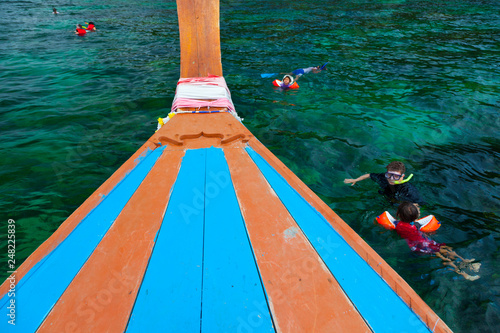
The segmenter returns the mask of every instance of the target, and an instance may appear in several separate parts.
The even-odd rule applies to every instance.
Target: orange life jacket
[[[291,85],[287,87],[283,87],[283,85],[282,81],[276,79],[276,80],[273,81],[273,85],[277,87],[279,87],[287,89],[298,89],[299,87],[299,85],[295,82]]]

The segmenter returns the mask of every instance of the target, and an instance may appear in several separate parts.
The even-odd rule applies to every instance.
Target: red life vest
[[[94,29],[95,25],[91,24],[90,23],[86,29],[90,31],[90,30]]]
[[[425,239],[424,238],[420,232],[418,231],[417,227],[409,223],[402,222],[398,222],[396,226],[396,231],[401,237],[410,241],[419,241],[423,239]]]
[[[82,36],[86,34],[87,32],[85,29],[77,28],[76,31],[78,34],[78,35]]]
[[[416,226],[409,223],[401,222],[401,221],[397,223],[396,228],[397,233],[403,238],[405,239],[412,252],[426,253],[427,254],[439,252],[444,243],[439,243],[426,237],[423,233],[418,230]]]

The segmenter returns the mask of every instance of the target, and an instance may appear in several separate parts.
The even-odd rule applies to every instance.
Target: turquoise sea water
[[[496,0],[370,1],[327,1],[283,2],[258,0],[251,2],[221,0],[221,27],[222,67],[236,107],[246,126],[276,155],[368,242],[417,292],[455,332],[498,332],[500,328],[500,169],[500,115],[500,5]],[[155,132],[157,117],[166,115],[173,99],[180,66],[176,5],[174,1],[146,0],[54,1],[0,1],[0,134],[0,212],[0,242],[3,253],[1,279],[7,278],[7,218],[16,220],[16,261],[18,265],[59,227],[72,212]],[[429,205],[421,213],[436,215],[443,225],[433,237],[454,247],[460,255],[481,261],[480,279],[471,283],[442,267],[439,259],[413,255],[400,237],[373,224],[373,218],[385,210],[395,210],[377,191],[377,185],[368,180],[351,187],[343,184],[343,178],[354,178],[368,172],[382,172],[390,160],[402,160]],[[260,73],[284,72],[328,62],[328,71],[301,77],[299,90],[286,92],[273,90],[270,79],[260,79]],[[80,38],[73,34],[75,24],[94,21],[99,31]],[[53,5],[62,14],[52,15]]]

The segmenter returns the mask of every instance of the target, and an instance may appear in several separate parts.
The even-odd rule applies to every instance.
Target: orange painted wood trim
[[[184,155],[184,151],[171,151],[165,150],[104,237],[96,249],[55,305],[37,332],[71,332],[81,329],[88,332],[121,332],[125,330],[153,248],[156,235],[161,225],[170,196],[171,190],[175,182]]]
[[[181,55],[181,67],[180,74],[181,78],[194,77],[205,77],[209,75],[215,75],[222,76],[222,69],[220,45],[219,12],[219,0],[178,0],[177,2]]]
[[[153,142],[160,142],[163,144],[169,144],[180,149],[193,149],[200,148],[237,146],[244,147],[248,141],[253,136],[250,131],[237,120],[234,116],[229,113],[224,112],[222,113],[200,114],[178,114],[173,117],[149,139]]]
[[[148,141],[133,155],[114,173],[62,223],[56,231],[29,256],[17,270],[16,277],[16,284],[41,260],[60,244],[74,229],[88,213],[94,209],[111,190],[138,164],[138,158],[145,153],[147,149],[154,150],[156,146],[152,143]],[[6,280],[0,287],[0,297],[3,297],[9,290],[10,281]]]
[[[289,184],[319,212],[346,241],[391,287],[422,320],[431,330],[435,327],[435,332],[452,332],[450,328],[434,312],[394,269],[388,265],[384,259],[379,255],[346,223],[325,203],[295,175],[292,171],[261,143],[254,137],[247,143],[286,179]]]
[[[244,149],[224,149],[233,183],[245,222],[268,298],[269,304],[277,332],[367,332],[371,331],[359,313],[314,249],[253,161]]]

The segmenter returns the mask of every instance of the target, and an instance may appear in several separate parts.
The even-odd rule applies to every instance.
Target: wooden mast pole
[[[180,78],[195,77],[204,77],[210,75],[214,75],[223,76],[222,70],[220,44],[219,5],[219,0],[177,0],[181,55],[181,65]]]

